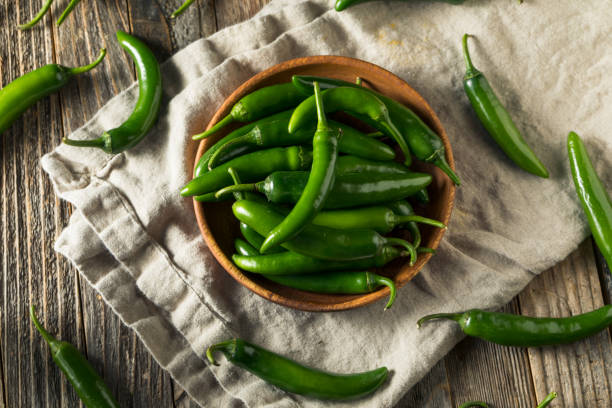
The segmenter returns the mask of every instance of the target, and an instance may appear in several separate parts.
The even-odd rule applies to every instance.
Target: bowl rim
[[[436,132],[440,137],[445,147],[446,157],[450,167],[455,171],[455,164],[452,150],[448,136],[439,118],[423,97],[406,82],[391,72],[375,64],[351,57],[330,55],[319,55],[292,59],[281,62],[255,75],[241,85],[228,96],[212,117],[205,129],[209,129],[230,112],[234,102],[260,87],[256,86],[270,77],[291,69],[323,64],[331,64],[358,67],[366,71],[375,71],[395,87],[411,92],[420,105],[420,109],[426,111],[430,119],[438,130]],[[224,253],[213,236],[205,216],[204,204],[193,199],[194,210],[200,231],[208,247],[217,261],[236,281],[256,294],[272,302],[299,310],[313,312],[326,312],[347,310],[368,305],[389,295],[389,288],[383,287],[373,292],[363,294],[347,300],[332,304],[322,303],[306,300],[297,300],[272,291],[252,280],[233,263]],[[420,257],[414,266],[415,270],[408,276],[397,276],[392,279],[398,289],[414,278],[431,258],[432,253],[427,253]],[[448,202],[443,208],[441,221],[448,226],[454,205],[456,191],[456,187],[451,181]],[[214,144],[211,138],[207,138],[200,141],[195,158],[193,169],[195,170],[197,164],[204,152]],[[432,249],[437,249],[447,229],[443,229],[434,234]]]

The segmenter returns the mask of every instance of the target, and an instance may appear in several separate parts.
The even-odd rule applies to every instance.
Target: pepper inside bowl
[[[450,168],[446,171],[452,174],[454,162],[448,138],[437,116],[420,95],[401,79],[378,66],[356,59],[334,56],[314,56],[286,61],[258,74],[243,84],[227,98],[208,125],[208,130],[228,115],[236,103],[247,94],[264,87],[290,82],[294,75],[307,75],[339,79],[354,83],[357,78],[361,78],[364,85],[412,109],[440,138],[445,148],[445,160]],[[273,302],[305,311],[333,311],[349,309],[365,305],[389,296],[389,289],[384,286],[374,292],[356,295],[323,294],[293,289],[268,280],[262,276],[242,271],[230,260],[235,252],[234,242],[241,234],[238,220],[233,216],[231,208],[233,201],[217,202],[200,202],[194,200],[194,207],[197,221],[204,238],[216,259],[232,277],[255,293]],[[420,215],[437,220],[447,225],[450,219],[455,193],[455,185],[444,172],[432,164],[416,161],[411,166],[411,170],[430,174],[433,180],[427,188],[429,203],[424,206],[416,206],[416,212]],[[402,286],[415,276],[431,257],[432,253],[420,253],[415,263],[410,266],[410,258],[398,258],[381,268],[373,269],[375,273],[392,279],[398,288]],[[222,128],[201,142],[195,160],[196,165],[204,153],[223,137],[243,124],[233,124]],[[445,230],[421,224],[422,246],[433,249],[437,248]],[[332,116],[348,125],[365,131],[364,123],[347,115]],[[406,230],[398,229],[392,233],[396,237],[410,237]],[[399,152],[396,161],[402,162],[401,149],[395,149]]]

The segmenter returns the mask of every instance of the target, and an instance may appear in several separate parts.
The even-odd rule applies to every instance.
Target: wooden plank
[[[217,25],[218,30],[245,20],[251,17],[259,11],[259,10],[271,0],[252,0],[248,1],[234,0],[217,0],[215,3],[215,9]]]
[[[175,19],[170,19],[170,33],[172,40],[172,48],[174,52],[178,51],[194,41],[204,37],[207,37],[217,31],[217,26],[215,12],[215,0],[199,0],[191,5],[184,13]],[[162,6],[167,17],[182,4],[184,0],[173,0],[165,2]]]
[[[486,401],[495,407],[529,407],[537,405],[535,400],[530,367],[526,349],[507,347],[468,337],[457,345],[445,359],[453,406],[457,406],[467,401],[476,400]],[[519,313],[518,302],[516,298],[501,311],[511,313]]]
[[[537,398],[541,399],[551,391],[557,391],[559,395],[557,404],[561,406],[574,407],[608,407],[612,406],[612,344],[609,331],[605,331],[582,341],[572,344],[554,347],[530,348],[528,351]],[[590,239],[584,243],[564,261],[535,279],[519,296],[523,315],[560,317],[580,314],[604,306],[600,284],[594,260],[592,244]]]
[[[449,408],[453,407],[450,391],[450,385],[448,380],[445,359],[441,359],[423,379],[407,392],[401,400],[397,403],[397,407],[411,407],[434,408]]]

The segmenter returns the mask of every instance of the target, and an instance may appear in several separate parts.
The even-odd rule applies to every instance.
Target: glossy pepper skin
[[[388,109],[389,117],[409,147],[412,154],[418,159],[435,165],[445,172],[456,185],[460,185],[460,180],[446,160],[446,152],[442,141],[439,136],[416,115],[412,110],[400,103],[386,96],[367,88],[361,88],[358,84],[336,79],[312,76],[304,76],[294,75],[291,80],[295,87],[307,94],[312,94],[312,82],[318,81],[321,87],[326,89],[338,87],[356,87],[371,93],[380,99]]]
[[[128,149],[142,141],[157,120],[160,109],[162,97],[162,78],[159,64],[151,50],[140,40],[122,31],[117,31],[117,39],[122,48],[131,56],[136,66],[139,88],[139,97],[131,114],[125,122],[118,127],[107,131],[99,138],[91,140],[73,140],[64,138],[63,142],[69,145],[81,147],[98,147],[110,154],[116,154]]]
[[[578,135],[574,132],[570,132],[568,136],[567,143],[570,167],[575,187],[585,213],[596,244],[604,256],[609,267],[612,268],[612,200],[603,185],[595,170],[582,141]]]
[[[233,167],[239,174],[244,175],[246,181],[255,180],[262,178],[273,172],[283,170],[301,170],[308,169],[312,161],[312,150],[298,146],[294,146],[286,148],[275,148],[257,151],[237,157],[216,168],[190,181],[181,191],[181,196],[190,196],[206,194],[232,184],[232,180],[227,171],[229,167]]]
[[[416,325],[420,326],[425,321],[442,318],[456,321],[467,335],[480,338],[501,345],[523,347],[534,347],[561,344],[574,342],[599,332],[612,324],[612,305],[607,305],[591,312],[564,318],[538,318],[495,312],[491,312],[475,309],[462,313],[444,313],[429,315],[420,319]]]
[[[256,249],[258,254],[263,243],[265,238],[256,232],[253,228],[242,222],[240,224],[240,230],[243,236],[248,243]],[[281,246],[276,248],[272,248],[269,253],[273,253],[286,252]],[[250,196],[249,199],[253,199]]]
[[[57,340],[46,331],[39,322],[35,314],[34,306],[30,307],[30,316],[36,328],[40,333],[50,349],[52,358],[58,367],[62,370],[83,403],[89,408],[118,408],[119,405],[102,379],[91,365],[72,344],[62,341]]]
[[[370,293],[383,286],[389,287],[390,296],[384,310],[390,309],[396,297],[396,289],[395,285],[391,279],[366,271],[339,271],[337,272],[328,272],[320,274],[290,275],[265,275],[266,279],[292,288],[316,293],[337,294],[359,294]]]
[[[236,239],[235,242],[235,248],[236,252],[238,255],[247,256],[255,256],[259,255],[259,252],[249,243],[241,239]]]
[[[208,359],[212,364],[216,365],[213,354],[221,351],[230,362],[252,373],[267,382],[285,391],[324,400],[343,400],[360,398],[377,390],[387,377],[388,371],[385,366],[371,371],[355,374],[332,374],[304,366],[294,361],[240,339],[236,338],[209,347],[206,353]]]
[[[260,249],[262,254],[296,236],[313,217],[322,209],[334,183],[336,174],[335,170],[338,153],[338,140],[340,136],[338,131],[329,126],[325,115],[323,103],[318,83],[315,83],[315,94],[318,123],[313,139],[313,155],[312,166],[305,186],[298,200],[286,217],[268,233]]]
[[[104,58],[106,54],[106,50],[102,49],[97,59],[90,64],[82,67],[70,68],[55,64],[49,64],[28,73],[16,79],[8,84],[0,90],[0,135],[12,125],[26,110],[40,99],[57,91],[67,84],[73,76],[86,72],[96,67]]]
[[[431,175],[423,173],[389,174],[355,173],[338,175],[323,208],[328,209],[336,209],[375,205],[406,198],[422,189],[431,183]],[[221,198],[237,191],[255,191],[265,194],[269,201],[278,204],[292,204],[297,202],[306,184],[308,177],[308,172],[280,171],[272,173],[263,181],[257,183],[226,187],[216,193],[216,198]],[[196,201],[205,200],[210,196],[196,197]]]
[[[382,253],[385,248],[399,246],[404,248],[411,253],[411,265],[416,261],[416,251],[410,243],[398,238],[384,237],[372,230],[364,229],[360,230],[342,231],[308,224],[302,229],[301,233],[292,239],[282,244],[285,249],[319,259],[345,261],[373,258]],[[233,204],[232,209],[236,218],[250,226],[262,236],[267,236],[271,230],[283,220],[284,216],[268,204],[245,200],[240,200]]]
[[[544,178],[548,178],[549,174],[545,167],[526,142],[507,111],[498,98],[483,74],[473,66],[467,43],[469,35],[465,34],[462,40],[463,52],[466,65],[466,71],[463,82],[465,91],[476,114],[490,135],[510,159],[525,171]]]
[[[322,272],[356,270],[365,270],[373,268],[382,267],[393,260],[405,256],[410,256],[410,252],[399,250],[393,247],[386,247],[374,257],[350,261],[332,261],[319,259],[289,251],[285,251],[274,254],[258,255],[260,254],[249,255],[234,254],[232,259],[238,267],[248,272],[267,275],[281,275],[321,273]]]
[[[227,160],[227,157],[236,157],[234,151],[257,150],[263,148],[308,144],[312,144],[314,129],[303,129],[292,134],[288,133],[289,116],[278,120],[259,124],[244,134],[226,143],[215,151],[210,158],[208,165],[209,169],[213,168]],[[338,152],[373,160],[384,161],[394,160],[395,156],[393,149],[384,143],[366,135],[346,125],[329,120],[329,124],[337,131],[341,131],[342,136],[338,142]]]
[[[198,135],[192,136],[195,141],[209,136],[229,124],[235,122],[248,122],[263,118],[272,114],[292,108],[296,106],[305,99],[305,96],[290,83],[285,83],[261,88],[241,98],[233,107],[230,114],[206,131]]]
[[[342,11],[352,6],[363,3],[373,1],[375,0],[336,0],[335,7],[335,11]],[[466,0],[435,0],[435,1],[448,3],[454,5],[458,5],[462,4]]]
[[[250,123],[239,128],[231,132],[218,141],[201,156],[195,168],[194,177],[198,177],[209,171],[209,163],[211,159],[216,153],[220,149],[227,144],[248,133],[257,126],[270,122],[275,122],[278,120],[285,119],[288,121],[292,114],[293,110],[287,110]],[[220,164],[224,163],[243,154],[258,150],[256,146],[243,144],[240,148],[234,148],[218,156],[216,161]]]
[[[385,204],[385,206],[392,210],[396,214],[402,216],[407,216],[416,215],[412,206],[408,201],[404,200],[399,200],[397,201]],[[416,222],[411,221],[404,224],[410,233],[413,240],[412,244],[415,248],[419,248],[422,240],[422,236],[420,231]]]
[[[345,111],[352,114],[370,119],[370,124],[378,130],[393,138],[399,146],[405,157],[404,162],[405,166],[410,166],[412,158],[410,150],[407,144],[398,130],[390,119],[388,110],[384,103],[375,95],[365,89],[358,87],[346,87],[329,88],[321,93],[326,114],[341,111]],[[315,96],[312,95],[297,106],[294,111],[289,123],[288,129],[291,134],[301,129],[307,128],[316,120],[317,114]],[[303,93],[296,89],[296,92]]]

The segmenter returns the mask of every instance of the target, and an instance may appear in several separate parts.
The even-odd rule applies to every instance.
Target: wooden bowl
[[[442,139],[446,150],[446,157],[451,167],[455,167],[449,140],[437,116],[421,96],[404,81],[390,72],[370,63],[348,57],[332,56],[315,56],[286,61],[257,74],[237,89],[228,97],[209,123],[208,129],[229,113],[233,105],[241,98],[259,88],[288,81],[296,74],[311,75],[337,78],[352,82],[357,77],[361,77],[365,84],[413,109]],[[204,239],[217,260],[231,276],[241,284],[257,294],[275,303],[306,311],[339,311],[363,306],[388,296],[390,291],[386,287],[371,293],[360,295],[340,295],[318,294],[288,288],[269,281],[255,274],[246,273],[237,268],[231,260],[234,249],[234,240],[240,236],[239,224],[231,212],[231,202],[213,203],[202,203],[194,201],[195,215]],[[444,173],[432,165],[417,162],[413,168],[419,171],[426,171],[433,175],[433,182],[428,188],[431,200],[426,208],[416,208],[417,213],[439,220],[448,225],[455,195],[455,186]],[[420,254],[415,266],[410,267],[406,258],[400,258],[375,272],[393,278],[398,288],[409,282],[431,258],[432,254]],[[435,249],[444,235],[444,230],[420,225],[423,237],[423,245]],[[201,142],[195,160],[194,167],[204,152],[225,135],[242,124],[227,127]]]

